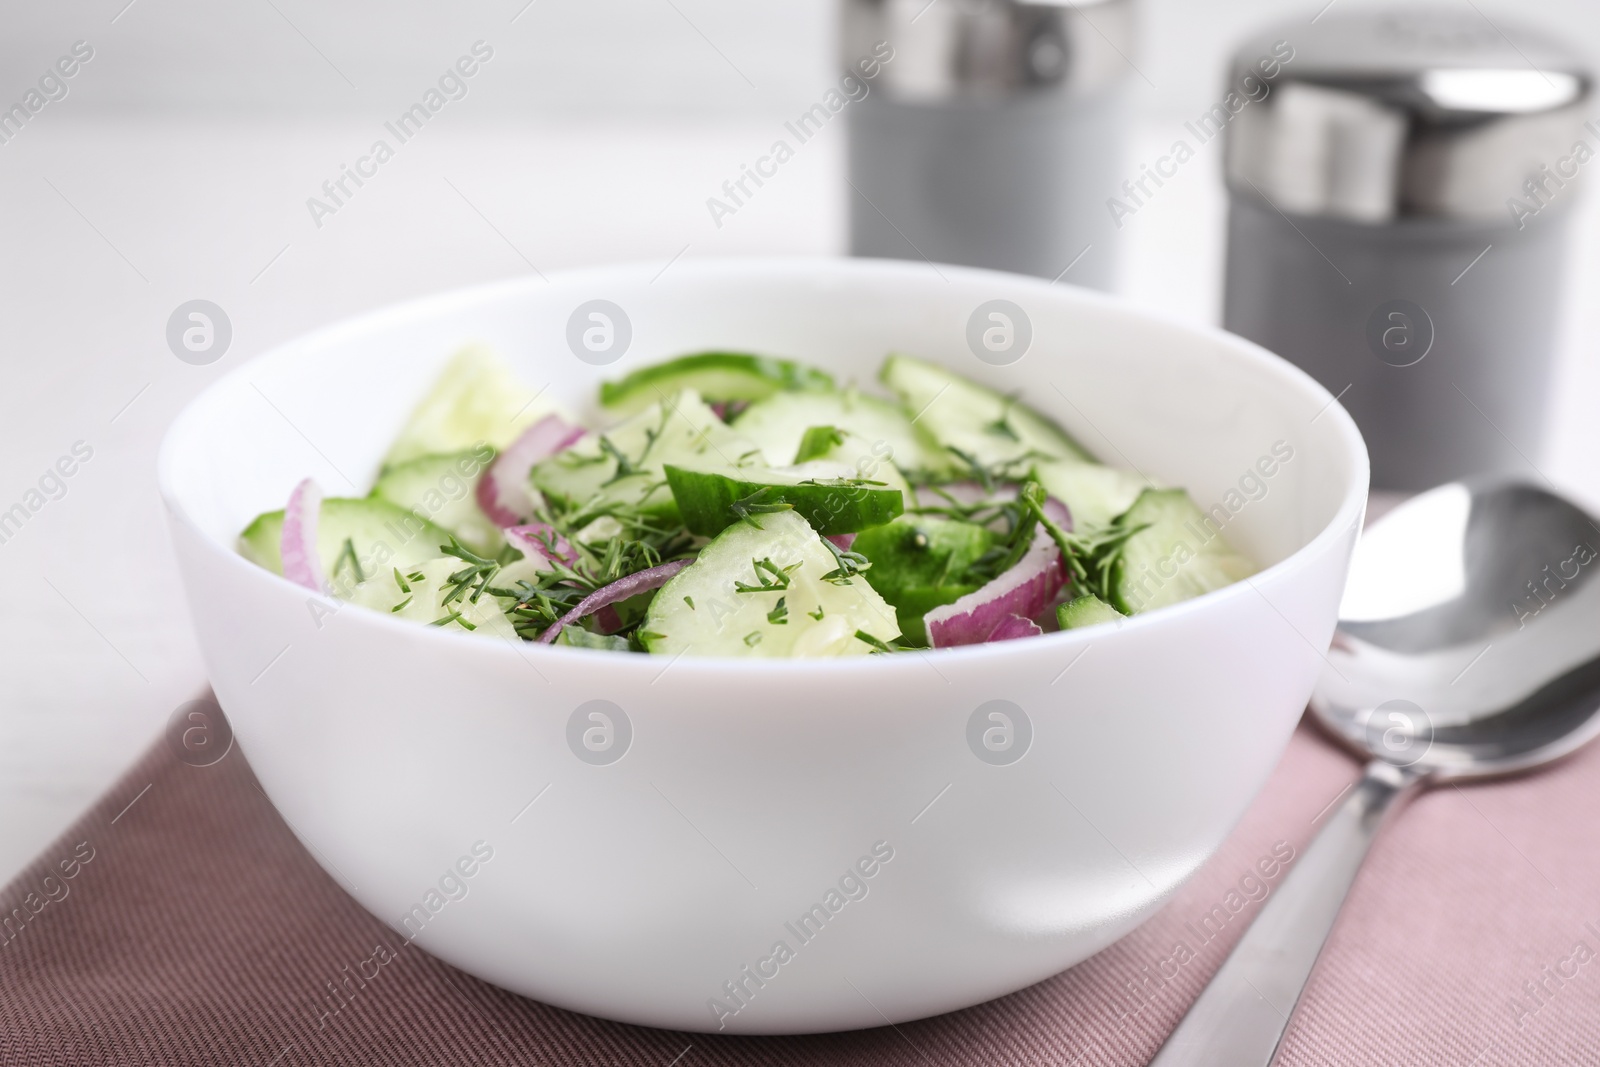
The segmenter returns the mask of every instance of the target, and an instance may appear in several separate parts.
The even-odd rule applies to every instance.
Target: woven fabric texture
[[[855,1033],[794,1038],[735,1038],[648,1030],[569,1013],[497,989],[435,960],[362,910],[316,863],[272,808],[238,750],[210,768],[187,766],[160,743],[88,815],[0,895],[0,1063],[14,1067],[502,1064],[833,1067],[963,1064],[1108,1066],[1146,1063],[1223,958],[1320,824],[1320,817],[1358,773],[1355,764],[1302,727],[1263,794],[1220,852],[1149,923],[1079,967],[1003,999],[934,1019]],[[1415,801],[1380,839],[1332,938],[1280,1055],[1281,1064],[1600,1064],[1600,749],[1523,780],[1435,791]]]

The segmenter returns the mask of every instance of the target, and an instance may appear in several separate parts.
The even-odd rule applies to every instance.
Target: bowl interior
[[[1021,399],[1054,417],[1103,461],[1188,490],[1203,510],[1225,509],[1227,537],[1265,568],[1285,560],[1346,513],[1353,522],[1365,491],[1365,451],[1348,416],[1319,385],[1286,363],[1233,336],[1171,322],[1097,294],[994,272],[887,262],[814,260],[681,262],[657,278],[649,267],[620,267],[504,283],[401,305],[307,336],[243,367],[210,388],[179,417],[163,449],[160,480],[170,505],[204,533],[230,549],[239,531],[260,511],[281,507],[296,482],[311,474],[330,496],[365,494],[391,441],[446,359],[466,342],[484,342],[505,355],[527,379],[592,424],[604,424],[594,404],[598,383],[664,357],[711,348],[749,350],[804,360],[877,391],[876,372],[886,353],[900,351],[936,361]],[[1006,367],[984,363],[968,348],[968,322],[979,305],[997,298],[1019,304],[1032,324],[1032,342],[1023,358]],[[632,326],[632,341],[623,358],[608,366],[592,366],[567,347],[568,322],[579,305],[597,298],[620,305]]]

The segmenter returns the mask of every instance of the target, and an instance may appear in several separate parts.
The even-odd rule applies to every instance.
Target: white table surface
[[[0,647],[6,648],[0,706],[0,876],[7,879],[83,811],[158,735],[173,710],[201,690],[203,677],[156,494],[153,462],[162,430],[186,401],[220,374],[293,335],[358,311],[445,288],[592,263],[749,253],[836,254],[844,247],[843,159],[838,130],[810,142],[750,206],[717,230],[704,200],[776,135],[772,123],[751,119],[701,125],[601,122],[434,122],[318,230],[304,202],[380,134],[371,121],[109,120],[46,112],[0,152],[6,224],[0,281],[6,340],[4,388],[0,390],[0,511],[14,503],[78,440],[95,450],[61,499],[50,502],[0,549]],[[1195,321],[1213,322],[1219,298],[1223,198],[1212,161],[1188,168],[1120,233],[1125,294]],[[1592,503],[1600,500],[1600,362],[1595,359],[1594,245],[1600,222],[1592,204],[1581,217],[1572,315],[1540,471]],[[235,336],[226,357],[208,368],[185,365],[167,351],[164,324],[176,305],[196,297],[218,302],[231,318]],[[1157,156],[1179,123],[1149,120],[1138,129],[1130,155]]]

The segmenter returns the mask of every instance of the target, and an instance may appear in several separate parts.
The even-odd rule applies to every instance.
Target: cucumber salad
[[[457,355],[399,433],[368,496],[325,499],[313,480],[300,482],[283,509],[260,515],[240,535],[242,555],[321,595],[427,625],[508,639],[665,656],[822,657],[883,654],[1024,638],[1055,630],[1105,624],[1203,594],[1255,573],[1182,489],[1157,486],[1135,474],[1100,464],[1055,422],[1023,402],[908,355],[891,355],[879,370],[880,395],[793,361],[729,351],[692,354],[645,367],[600,387],[598,425],[580,425],[521,382],[497,356],[473,347]]]

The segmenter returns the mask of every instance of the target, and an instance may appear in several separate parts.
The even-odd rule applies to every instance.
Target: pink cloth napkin
[[[1131,1065],[1146,1063],[1300,854],[1322,818],[1358,773],[1355,763],[1302,727],[1267,788],[1219,854],[1148,924],[1077,968],[1006,998],[934,1019],[855,1033],[794,1038],[738,1038],[679,1034],[608,1023],[541,1005],[482,983],[405,944],[348,898],[299,845],[260,791],[239,752],[206,769],[182,764],[160,745],[0,897],[0,1065],[70,1065],[528,1064],[733,1065]],[[1435,1065],[1600,1063],[1600,749],[1592,749],[1533,778],[1441,790],[1420,797],[1377,843],[1286,1040],[1280,1064]],[[351,972],[380,975],[357,984]]]

